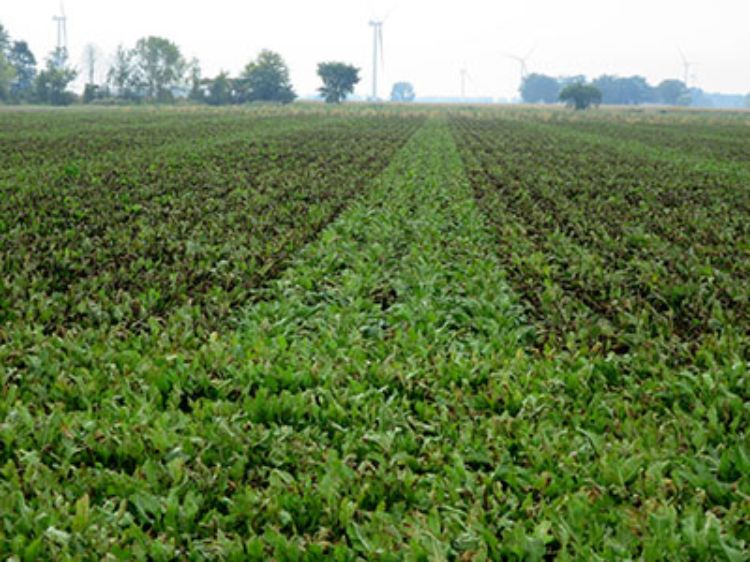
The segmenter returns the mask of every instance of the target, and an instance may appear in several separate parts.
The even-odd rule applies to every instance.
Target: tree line
[[[225,105],[255,102],[292,103],[297,97],[291,84],[288,66],[279,54],[265,49],[235,77],[224,71],[215,77],[203,78],[198,59],[187,60],[175,43],[162,37],[149,36],[139,39],[133,48],[118,47],[103,83],[94,83],[92,71],[80,99],[83,103],[107,104],[142,103],[170,103],[179,98],[212,105]],[[69,105],[79,100],[78,96],[69,90],[79,72],[70,63],[68,53],[63,49],[55,50],[48,56],[42,69],[38,70],[36,58],[25,41],[13,41],[0,23],[0,103],[37,103],[55,105]],[[318,65],[318,74],[322,82],[319,93],[327,103],[340,103],[349,96],[360,79],[358,68],[342,62],[325,62]],[[398,95],[408,97],[410,92],[399,86]]]
[[[203,77],[198,59],[187,60],[177,45],[168,39],[153,36],[142,38],[132,48],[118,47],[103,83],[94,83],[92,70],[80,98],[69,89],[79,73],[70,63],[67,50],[54,50],[46,59],[41,69],[27,42],[13,39],[0,23],[0,102],[66,105],[76,102],[103,104],[166,103],[185,98],[197,103],[224,105],[258,102],[291,103],[297,96],[291,84],[288,66],[278,53],[264,50],[235,77],[224,71],[213,77]],[[691,90],[680,80],[670,79],[653,86],[642,76],[623,77],[603,75],[587,84],[585,76],[556,77],[535,73],[524,77],[520,90],[523,101],[527,103],[553,103],[564,101],[574,106],[598,104],[635,105],[649,103],[690,106],[698,90]],[[341,103],[353,92],[355,85],[360,82],[359,69],[349,64],[338,62],[327,62],[318,64],[318,74],[322,82],[319,93],[327,103]],[[414,87],[408,82],[396,82],[391,93],[391,102],[409,102],[415,99]],[[746,99],[746,106],[750,109],[750,93]],[[94,65],[92,50],[89,64]]]
[[[603,75],[591,81],[588,85],[600,93],[600,103],[615,105],[637,105],[649,103],[677,106],[681,105],[686,106],[691,105],[691,92],[682,81],[674,79],[665,80],[655,86],[650,85],[646,79],[640,76],[622,77],[607,75]],[[559,100],[561,94],[568,85],[586,83],[585,76],[556,77],[535,73],[524,77],[520,90],[523,101],[527,103],[554,103]]]
[[[47,59],[43,68],[38,71],[36,59],[27,42],[21,40],[13,41],[4,27],[0,23],[0,101],[7,103],[45,103],[59,105],[71,104],[75,99],[75,95],[67,90],[68,86],[77,76],[77,72],[67,65],[67,53],[62,50],[54,50]]]

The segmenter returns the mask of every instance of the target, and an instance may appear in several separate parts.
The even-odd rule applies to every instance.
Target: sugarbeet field
[[[561,109],[350,106],[334,109],[303,104],[255,109],[141,108],[0,111],[0,558],[4,560],[465,561],[502,560],[749,560],[750,541],[750,114],[639,109],[573,113]]]

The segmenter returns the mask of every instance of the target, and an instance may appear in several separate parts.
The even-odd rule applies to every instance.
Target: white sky
[[[365,95],[371,88],[372,35],[367,20],[389,16],[384,27],[385,73],[379,95],[386,97],[394,80],[410,80],[420,96],[457,96],[460,91],[460,68],[465,64],[470,74],[467,96],[515,97],[519,81],[519,65],[503,53],[523,54],[537,47],[528,64],[529,70],[556,75],[581,73],[593,77],[606,73],[623,75],[642,74],[654,83],[666,78],[682,78],[683,72],[678,46],[695,62],[692,83],[708,91],[750,93],[750,0],[535,0],[508,2],[500,0],[441,1],[437,0],[125,0],[65,0],[71,61],[81,65],[84,44],[95,43],[108,57],[121,42],[130,48],[140,36],[160,35],[177,42],[186,58],[198,57],[206,77],[225,69],[235,74],[264,47],[280,52],[289,64],[296,93],[308,96],[317,89],[316,64],[325,60],[340,60],[361,66],[363,79],[356,92]],[[27,39],[39,61],[55,46],[56,28],[51,16],[59,13],[59,0],[0,0],[0,21],[15,39]]]

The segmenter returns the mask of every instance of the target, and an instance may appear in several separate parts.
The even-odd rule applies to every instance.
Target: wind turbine
[[[67,27],[66,25],[67,21],[65,14],[63,2],[60,2],[60,15],[53,16],[53,21],[55,21],[57,25],[57,38],[56,61],[57,66],[59,67],[63,66],[67,55],[68,46]]]
[[[378,65],[379,61],[384,71],[383,29],[383,24],[385,23],[385,19],[381,20],[370,20],[369,24],[373,29],[373,71],[372,94],[372,100],[374,101],[378,99]]]
[[[680,47],[677,48],[679,52],[682,60],[684,71],[684,84],[687,90],[689,88],[689,82],[691,75],[691,69],[696,63],[689,61]]]
[[[537,47],[534,47],[528,51],[526,55],[522,57],[511,53],[506,53],[506,56],[518,62],[520,66],[520,74],[522,82],[528,75],[528,68],[527,63],[535,51]]]
[[[383,40],[383,26],[389,19],[392,14],[399,6],[399,2],[392,3],[383,16],[379,18],[375,16],[375,10],[372,1],[369,2],[370,12],[372,16],[369,25],[373,31],[373,66],[372,101],[378,100],[378,84],[379,72],[384,73],[385,66]]]
[[[466,62],[464,61],[459,68],[460,82],[461,94],[461,98],[465,100],[467,96],[467,85],[470,84],[473,88],[473,94],[477,95],[476,94],[479,87],[475,81],[474,78],[469,70]]]

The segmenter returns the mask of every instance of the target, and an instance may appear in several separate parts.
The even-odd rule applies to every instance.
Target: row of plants
[[[3,256],[0,296],[0,341],[6,341],[20,330],[62,335],[87,329],[139,332],[178,313],[194,318],[196,328],[208,329],[248,299],[249,292],[276,273],[294,251],[312,239],[354,197],[362,192],[419,124],[419,118],[331,116],[311,128],[308,116],[272,119],[272,124],[251,118],[205,128],[204,118],[184,113],[179,119],[193,123],[194,130],[169,119],[155,135],[164,145],[126,129],[111,139],[104,128],[84,140],[85,121],[64,124],[66,134],[40,136],[36,153],[31,135],[23,150],[34,165],[21,164],[4,172],[0,205],[0,252]],[[149,113],[139,113],[132,119],[148,125]],[[134,148],[119,149],[132,133]]]
[[[565,127],[576,131],[606,137],[620,141],[633,141],[643,143],[649,146],[674,151],[675,155],[684,155],[703,158],[710,161],[731,162],[742,165],[747,165],[750,152],[750,129],[742,120],[734,119],[730,116],[708,119],[699,115],[690,115],[677,122],[674,117],[640,118],[634,121],[608,116],[598,119],[562,119],[559,123]]]
[[[166,149],[175,154],[193,151],[203,143],[210,141],[223,141],[264,134],[279,128],[283,131],[305,127],[321,126],[321,110],[313,107],[299,106],[283,109],[271,106],[259,108],[210,109],[201,107],[159,108],[138,107],[114,109],[96,109],[84,108],[52,114],[52,110],[40,109],[5,112],[0,123],[0,178],[18,179],[19,174],[39,174],[35,181],[43,182],[51,164],[62,166],[70,164],[81,166],[91,165],[108,155],[115,159],[125,154]],[[325,115],[336,121],[354,113],[343,109],[326,111]],[[114,166],[117,162],[113,160],[103,164]]]
[[[192,346],[145,346],[142,337],[31,348],[24,376],[4,370],[0,422],[0,551],[23,560],[109,558],[128,560],[546,560],[743,560],[749,543],[748,529],[747,364],[717,361],[699,371],[658,366],[634,376],[617,356],[553,349],[543,356],[533,350],[538,336],[523,316],[528,296],[507,266],[508,245],[498,249],[497,226],[488,198],[475,202],[477,176],[467,177],[452,132],[469,160],[462,117],[450,129],[440,114],[414,134],[379,177],[266,287],[261,300],[237,310],[236,330],[226,326]],[[503,156],[484,144],[482,158],[506,167]],[[469,130],[500,136],[492,118],[489,128],[470,122]],[[389,121],[370,123],[369,135]]]
[[[421,131],[391,167],[270,286],[256,304],[235,312],[242,319],[236,331],[224,329],[191,348],[144,349],[137,338],[28,354],[29,367],[22,377],[5,370],[6,399],[0,403],[2,426],[0,516],[5,529],[0,548],[23,559],[105,556],[127,559],[318,559],[354,560],[359,556],[388,556],[388,547],[409,549],[418,560],[434,552],[429,529],[421,520],[428,491],[408,491],[409,465],[392,454],[414,448],[411,408],[423,409],[419,379],[403,380],[403,369],[426,350],[433,335],[433,301],[465,267],[481,268],[483,281],[493,268],[481,252],[466,253],[459,244],[447,257],[443,253],[446,236],[460,243],[464,225],[470,225],[472,238],[462,244],[470,250],[480,226],[473,218],[473,205],[468,197],[450,198],[454,183],[442,183],[446,170],[455,175],[461,164],[451,148],[449,132]],[[361,132],[382,138],[391,122],[361,122]],[[441,322],[452,323],[454,298],[441,299]],[[456,477],[447,464],[438,489],[448,495]],[[464,317],[454,334],[470,338],[472,321]],[[398,364],[380,373],[393,349],[398,349]],[[488,290],[503,308],[513,307],[505,294]],[[381,388],[389,383],[404,399],[396,402]],[[445,259],[465,260],[439,274]],[[383,446],[400,431],[410,431],[386,450]],[[423,278],[426,269],[438,273],[428,285]],[[440,342],[457,341],[450,333],[440,333]],[[421,526],[411,534],[399,522]]]
[[[541,377],[542,403],[556,395],[555,414],[540,409],[540,414],[590,438],[603,471],[578,468],[589,477],[588,524],[591,529],[601,529],[616,542],[633,533],[638,538],[626,548],[605,553],[602,558],[743,560],[747,553],[750,482],[748,345],[750,340],[747,287],[750,273],[750,198],[743,173],[737,171],[731,150],[723,154],[721,141],[710,148],[719,157],[710,164],[686,133],[695,127],[705,137],[720,137],[721,127],[685,125],[681,144],[676,142],[681,120],[678,115],[665,131],[667,150],[652,139],[633,133],[641,142],[614,139],[609,133],[615,126],[602,116],[561,124],[548,114],[475,112],[453,113],[451,122],[476,200],[495,233],[498,257],[534,328],[529,343],[537,359],[528,376]],[[559,454],[549,465],[552,481],[573,476],[566,468],[570,456]],[[695,531],[698,520],[705,530],[715,524],[713,539],[703,538],[709,550],[696,552]],[[648,118],[634,121],[628,131],[650,131]],[[553,527],[556,537],[570,530],[570,520]],[[557,442],[543,431],[537,434],[545,448]],[[592,515],[589,508],[611,502],[608,510]],[[615,473],[622,495],[605,482]]]
[[[718,163],[724,165],[730,163],[740,166],[746,163],[750,136],[746,115],[741,112],[728,112],[689,110],[667,110],[655,107],[647,108],[609,109],[603,108],[598,111],[585,113],[561,111],[557,108],[500,108],[488,110],[475,110],[474,114],[499,117],[507,121],[553,125],[557,131],[569,130],[573,132],[588,134],[599,142],[608,141],[623,148],[627,142],[631,149],[641,144],[653,151],[660,151],[674,158],[705,159],[704,164]]]
[[[728,361],[745,356],[749,324],[747,284],[750,271],[748,251],[750,196],[732,172],[687,165],[684,158],[656,158],[614,143],[599,143],[589,137],[570,135],[536,123],[461,116],[453,118],[465,161],[478,198],[498,230],[504,261],[518,291],[523,294],[540,325],[540,342],[597,348],[602,354],[651,349],[653,361],[672,363],[694,359],[698,353],[719,355]]]

